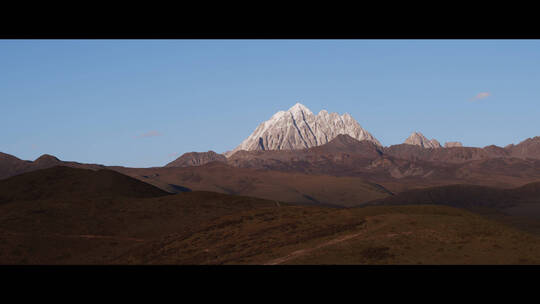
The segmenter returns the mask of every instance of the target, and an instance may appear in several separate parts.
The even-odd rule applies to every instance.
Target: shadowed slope
[[[113,171],[105,170],[96,171],[61,167],[56,167],[24,174],[0,181],[0,191],[1,201],[10,203],[0,203],[0,264],[105,264],[110,259],[129,249],[173,233],[188,233],[207,221],[226,215],[258,208],[275,208],[285,204],[260,199],[207,192],[189,192],[176,195],[169,195],[165,192],[152,186]]]
[[[0,181],[0,204],[5,202],[57,198],[68,198],[72,196],[88,198],[109,196],[110,197],[120,196],[136,198],[164,196],[169,193],[153,186],[111,170],[100,170],[96,171],[85,169],[79,169],[62,166],[57,166],[51,168],[29,172]]]
[[[6,178],[26,171],[27,169],[31,167],[31,162],[22,160],[14,156],[4,153],[0,153],[0,179]]]
[[[535,203],[540,204],[540,182],[536,182],[512,189],[502,189],[498,188],[472,185],[452,185],[409,190],[389,197],[373,201],[368,204],[392,205],[399,204],[436,204],[467,208],[484,207],[500,209],[511,207],[524,203]]]
[[[399,193],[393,196],[371,202],[369,204],[393,205],[398,204],[433,204],[448,205],[456,207],[491,207],[496,208],[507,207],[513,205],[518,198],[508,191],[501,189],[490,187],[471,185],[450,185],[446,186],[432,187],[420,189],[415,189]]]

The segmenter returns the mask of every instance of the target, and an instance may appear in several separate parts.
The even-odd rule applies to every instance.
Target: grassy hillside
[[[271,265],[286,264],[540,264],[540,240],[536,237],[488,220],[467,211],[444,206],[383,206],[347,209],[335,209],[305,206],[290,206],[278,208],[254,210],[219,218],[193,234],[174,234],[153,243],[141,246],[114,260],[115,263],[154,264],[266,264]]]
[[[100,264],[132,247],[173,233],[189,231],[201,223],[221,216],[260,207],[276,206],[276,202],[258,199],[207,192],[189,192],[176,195],[171,195],[152,186],[113,171],[96,171],[63,167],[57,167],[28,173],[0,181],[0,194],[4,203],[0,204],[0,264],[24,263],[39,264],[71,263],[78,264],[96,263]]]
[[[150,185],[112,171],[97,171],[59,167],[24,174],[0,181],[4,203],[0,204],[0,264],[297,264],[540,264],[540,238],[464,210],[441,205],[393,206],[374,206],[358,208],[336,208],[311,205],[291,205],[279,201],[219,193],[198,191],[170,195]],[[521,194],[525,197],[535,197],[538,191],[535,185],[509,191],[513,195]],[[462,193],[476,194],[485,190],[474,188],[469,192],[459,188]],[[219,179],[225,180],[226,171],[215,170]],[[450,197],[445,191],[438,198]]]

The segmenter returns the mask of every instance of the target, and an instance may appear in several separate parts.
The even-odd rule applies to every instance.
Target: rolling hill
[[[219,218],[202,226],[194,233],[175,233],[157,241],[139,246],[112,260],[111,263],[128,264],[249,264],[277,265],[284,264],[516,264],[539,264],[540,238],[486,219],[464,210],[443,206],[376,206],[361,208],[337,209],[308,206],[288,206],[279,208],[253,210]]]
[[[172,195],[152,186],[110,170],[97,171],[62,167],[56,167],[22,174],[0,182],[0,192],[4,200],[0,205],[0,264],[105,264],[110,259],[129,249],[173,233],[193,231],[198,225],[221,216],[258,208],[274,208],[279,203],[254,198],[207,192],[189,192]]]
[[[294,205],[280,201],[211,192],[199,191],[170,194],[140,181],[109,170],[89,170],[64,167],[55,167],[23,174],[0,181],[0,191],[7,199],[0,206],[0,264],[295,264],[540,264],[537,253],[540,248],[540,241],[538,237],[490,220],[462,209],[433,205],[409,206],[372,206],[360,208],[337,208],[309,205]],[[511,191],[525,197],[537,197],[538,185],[528,185]],[[219,165],[205,173],[211,175],[224,170]],[[197,179],[197,175],[190,175],[194,171],[184,171],[189,180]]]
[[[388,196],[390,192],[380,185],[367,181],[362,178],[345,176],[341,177],[326,175],[275,171],[246,168],[236,168],[220,162],[213,162],[201,166],[178,168],[146,168],[142,169],[118,167],[111,167],[111,169],[152,184],[162,188],[178,185],[197,191],[209,191],[237,195],[256,197],[265,199],[308,204],[341,206],[345,207],[359,205],[367,201]]]
[[[57,166],[48,169],[38,170],[8,178],[0,181],[0,204],[15,201],[22,201],[42,199],[68,199],[74,196],[87,198],[104,197],[117,197],[117,196],[134,198],[153,197],[168,195],[169,193],[153,186],[111,170],[99,170],[79,169],[62,166]]]

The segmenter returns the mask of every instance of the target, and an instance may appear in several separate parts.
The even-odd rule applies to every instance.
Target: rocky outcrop
[[[462,143],[460,142],[446,142],[444,145],[445,148],[459,147],[463,147]]]
[[[39,166],[41,167],[48,168],[57,165],[58,165],[62,162],[56,157],[48,154],[44,154],[38,158],[34,161],[34,164]]]
[[[209,151],[207,152],[194,152],[186,153],[181,156],[175,160],[167,164],[165,167],[181,167],[198,166],[206,164],[212,162],[217,161],[226,162],[226,157],[213,151]]]
[[[353,117],[346,113],[342,115],[335,113],[329,113],[325,110],[320,111],[316,116],[308,108],[298,103],[286,111],[280,111],[275,114],[267,121],[260,124],[252,134],[237,147],[225,155],[228,157],[240,150],[245,150],[249,151],[258,150],[296,150],[314,147],[326,144],[340,134],[345,134],[359,141],[366,140],[371,142],[378,146],[382,146],[378,140],[360,126],[360,125]]]
[[[438,141],[434,139],[428,140],[422,133],[418,132],[414,132],[405,140],[404,144],[414,145],[419,146],[423,148],[440,148],[442,147]]]
[[[529,138],[523,141],[516,145],[507,145],[504,149],[508,151],[512,157],[520,158],[524,159],[527,158],[536,159],[540,159],[540,136],[535,136],[537,137]]]

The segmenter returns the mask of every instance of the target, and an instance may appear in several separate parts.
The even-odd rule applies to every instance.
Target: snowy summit
[[[340,115],[336,113],[329,113],[325,110],[321,111],[315,116],[307,107],[299,103],[297,103],[286,111],[280,111],[276,113],[268,120],[260,124],[251,135],[238,146],[227,154],[227,157],[240,150],[292,150],[308,148],[325,144],[333,139],[340,134],[346,134],[358,140],[368,140],[381,147],[381,143],[368,132],[362,128],[358,122],[347,113]]]

